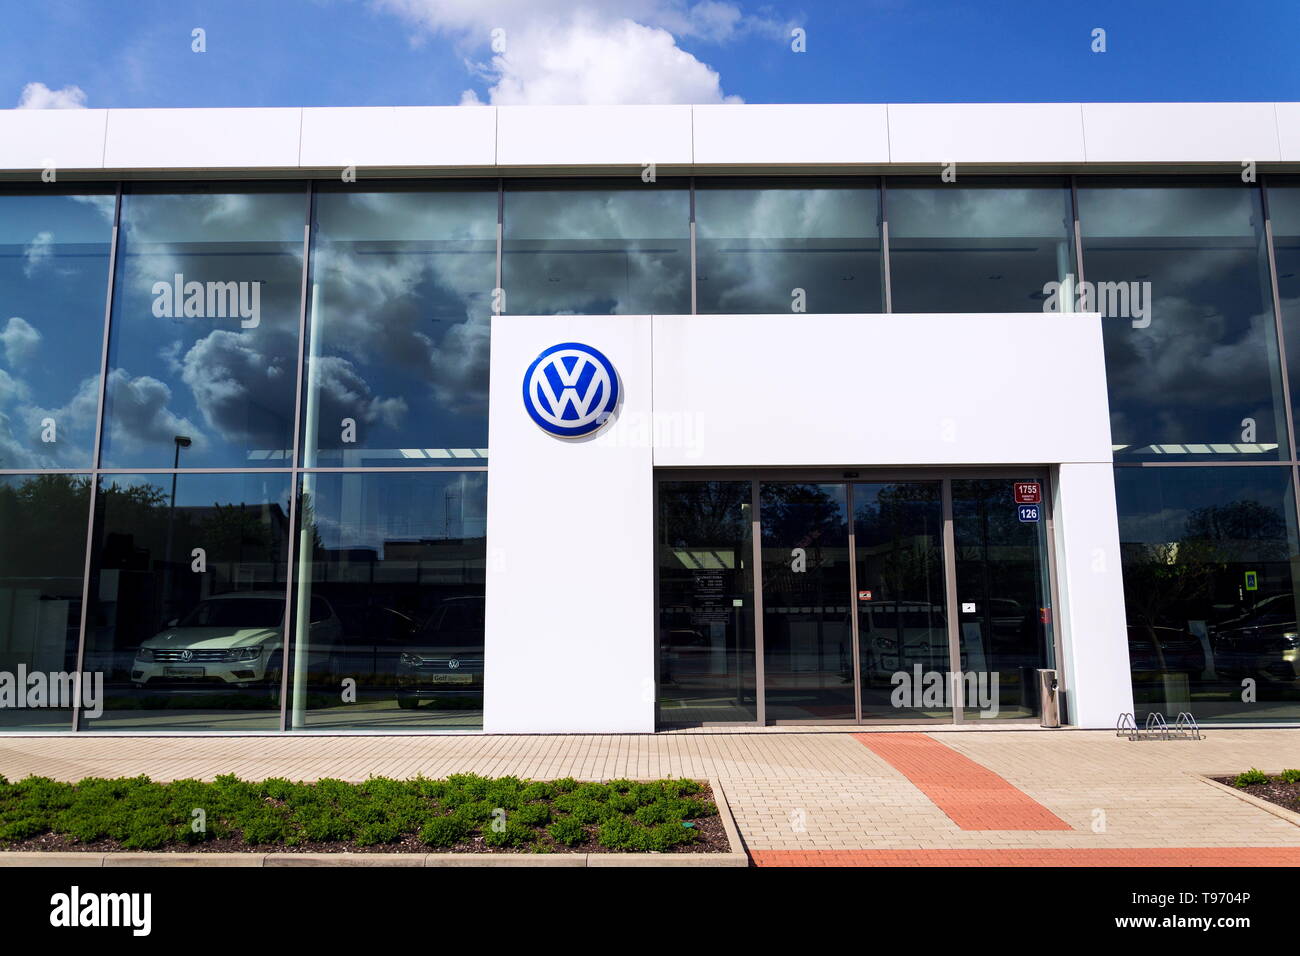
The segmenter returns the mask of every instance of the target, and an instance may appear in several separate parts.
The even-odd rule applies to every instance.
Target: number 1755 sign
[[[1015,482],[1013,488],[1015,504],[1040,504],[1042,499],[1040,482]]]

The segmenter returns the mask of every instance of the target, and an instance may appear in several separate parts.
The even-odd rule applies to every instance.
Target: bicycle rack
[[[1201,740],[1203,737],[1196,720],[1190,712],[1181,712],[1177,715],[1174,725],[1170,726],[1162,714],[1154,712],[1148,714],[1144,726],[1139,729],[1133,712],[1126,712],[1119,715],[1116,726],[1116,736],[1126,736],[1130,741],[1147,740]]]

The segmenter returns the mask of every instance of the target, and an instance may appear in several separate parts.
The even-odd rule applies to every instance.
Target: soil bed
[[[496,854],[727,853],[732,851],[708,782],[691,780],[619,781],[597,784],[570,780],[536,781],[456,775],[444,781],[373,779],[364,783],[292,783],[282,780],[247,782],[228,777],[209,784],[198,781],[90,780],[70,785],[35,777],[13,784],[0,777],[0,852],[313,853],[421,854],[436,853]],[[205,807],[208,828],[194,836],[189,825],[196,807]],[[492,832],[503,809],[506,832]]]
[[[1226,785],[1257,798],[1294,812],[1300,813],[1300,782],[1288,783],[1277,777],[1271,777],[1268,783],[1237,786],[1235,777],[1213,777],[1218,782]]]

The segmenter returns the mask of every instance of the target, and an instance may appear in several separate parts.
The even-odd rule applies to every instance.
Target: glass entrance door
[[[799,721],[856,719],[850,593],[851,577],[846,486],[841,483],[761,482],[760,486],[763,653],[766,721]]]
[[[660,724],[861,721],[954,721],[991,718],[1031,718],[1039,713],[1036,669],[1055,666],[1046,481],[1035,473],[956,476],[922,472],[901,477],[795,480],[726,474],[714,479],[674,476],[658,483],[659,643],[657,697]]]
[[[1033,476],[1020,479],[956,479],[951,480],[955,570],[958,610],[960,665],[963,676],[965,718],[1026,718],[1040,713],[1036,669],[1053,666],[1052,612],[1042,489],[1046,483]],[[1016,488],[1026,492],[1018,503]]]
[[[853,483],[851,487],[855,565],[854,595],[857,612],[861,714],[864,719],[953,719],[947,674],[951,670],[944,567],[942,482],[937,481]]]

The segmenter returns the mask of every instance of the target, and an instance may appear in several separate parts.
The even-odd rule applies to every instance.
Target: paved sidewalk
[[[759,864],[982,865],[1073,862],[1085,865],[1229,863],[1300,865],[1300,827],[1194,778],[1191,773],[1227,773],[1255,767],[1272,772],[1300,765],[1300,730],[1210,729],[1202,741],[1127,741],[1107,731],[1015,731],[900,735],[895,746],[878,743],[889,735],[887,733],[737,733],[640,735],[323,737],[317,736],[166,738],[48,737],[0,738],[0,773],[12,780],[34,773],[72,781],[84,777],[146,774],[158,780],[232,773],[251,779],[267,777],[363,779],[371,775],[437,777],[456,772],[547,778],[570,775],[589,779],[674,776],[714,777],[721,780],[750,853]],[[916,763],[918,753],[933,754],[933,763]]]

